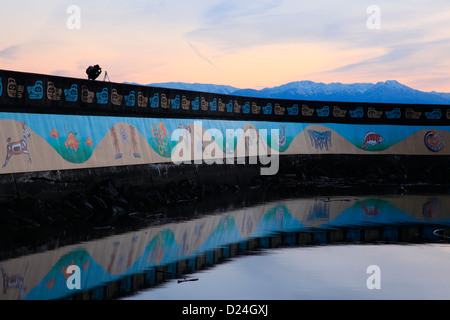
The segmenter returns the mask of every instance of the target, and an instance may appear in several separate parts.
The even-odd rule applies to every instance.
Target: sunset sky
[[[335,82],[347,83],[362,82],[374,83],[389,80],[396,80],[415,89],[426,91],[450,92],[450,2],[445,0],[374,0],[350,0],[341,2],[329,0],[304,1],[300,0],[119,0],[69,0],[22,0],[18,1],[3,1],[0,13],[0,69],[86,78],[85,70],[89,65],[98,64],[107,72],[112,82],[135,82],[143,84],[166,82],[210,83],[257,89],[281,85],[288,82],[306,80],[328,83]],[[367,21],[375,22],[373,13],[366,10],[373,5],[379,7],[380,28],[368,28]],[[79,14],[67,10],[72,6],[79,8]]]

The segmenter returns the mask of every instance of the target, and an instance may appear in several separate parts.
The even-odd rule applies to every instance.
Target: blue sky
[[[357,1],[353,0],[339,2],[328,0],[303,1],[295,0],[207,0],[130,0],[126,1],[46,0],[36,1],[23,0],[5,2],[0,13],[1,38],[0,47],[0,68],[84,78],[87,66],[98,63],[107,71],[112,81],[147,83],[178,81],[221,84],[244,88],[261,88],[279,85],[293,81],[309,80],[326,83],[337,82],[347,83],[395,80],[420,90],[450,92],[450,49],[450,3],[442,0]],[[380,29],[369,29],[366,22],[373,17],[373,12],[366,11],[371,5],[379,8]],[[79,14],[75,18],[67,9],[71,6],[79,7]],[[77,28],[68,28],[68,20],[80,22]]]

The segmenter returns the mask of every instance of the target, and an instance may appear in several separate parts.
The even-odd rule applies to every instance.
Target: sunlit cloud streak
[[[443,0],[419,1],[365,1],[351,0],[344,3],[327,0],[306,1],[290,0],[194,0],[190,1],[168,0],[91,1],[83,0],[36,1],[25,0],[3,4],[0,14],[0,27],[3,31],[0,46],[0,68],[41,73],[57,72],[61,75],[84,77],[84,71],[89,64],[101,64],[116,81],[147,83],[172,81],[223,84],[244,88],[256,88],[279,85],[292,81],[310,80],[328,83],[376,82],[394,79],[421,90],[450,91],[449,59],[450,27],[450,3]],[[81,8],[81,29],[68,30],[66,7],[76,4]],[[381,29],[371,31],[367,26],[367,8],[372,5],[380,7]]]

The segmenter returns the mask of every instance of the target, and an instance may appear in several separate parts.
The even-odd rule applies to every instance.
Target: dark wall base
[[[282,158],[282,164],[280,167],[280,173],[294,173],[304,181],[316,181],[321,178],[345,180],[347,182],[356,182],[415,184],[446,184],[450,183],[450,156],[384,155],[301,155]]]
[[[0,202],[17,199],[32,198],[44,200],[51,200],[75,192],[81,192],[88,193],[101,183],[108,180],[116,187],[128,185],[138,187],[146,187],[161,188],[187,181],[192,184],[214,186],[236,186],[243,187],[251,185],[257,185],[275,183],[286,183],[309,186],[328,184],[337,186],[343,184],[414,184],[445,185],[450,184],[450,156],[416,156],[382,155],[359,156],[351,155],[297,155],[280,157],[280,166],[278,174],[274,176],[260,176],[260,164],[224,164],[220,165],[194,164],[190,165],[159,164],[97,168],[74,170],[39,172],[0,175]]]
[[[17,247],[48,243],[49,237],[61,245],[59,235],[76,242],[80,234],[98,237],[114,232],[130,230],[156,223],[192,218],[198,215],[224,211],[239,207],[256,205],[268,201],[297,197],[342,195],[346,196],[413,193],[418,192],[448,193],[450,189],[450,157],[390,156],[302,155],[280,157],[280,172],[274,176],[261,176],[259,165],[242,164],[228,165],[178,165],[170,164],[146,165],[1,175],[0,180],[0,251],[9,256]],[[20,255],[22,251],[13,252]]]

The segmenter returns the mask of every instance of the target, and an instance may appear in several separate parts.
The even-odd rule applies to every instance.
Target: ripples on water
[[[0,300],[90,299],[94,300],[115,299],[195,299],[265,299],[269,300],[314,299],[450,299],[450,245],[450,195],[427,195],[322,197],[289,199],[173,222],[162,223],[119,234],[113,234],[93,240],[89,240],[0,261],[3,284]],[[80,289],[70,290],[67,285],[70,274],[66,272],[70,265],[78,266]],[[368,289],[367,282],[372,273],[368,273],[367,267],[378,265],[380,289]]]

